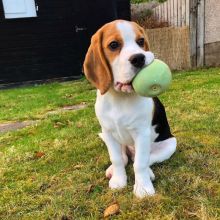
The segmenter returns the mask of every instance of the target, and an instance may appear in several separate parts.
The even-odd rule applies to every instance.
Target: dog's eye
[[[119,48],[120,46],[119,42],[115,41],[113,41],[109,44],[109,48],[114,51],[115,50]]]
[[[144,38],[141,38],[136,41],[136,42],[140,47],[144,47],[144,42],[145,44]]]

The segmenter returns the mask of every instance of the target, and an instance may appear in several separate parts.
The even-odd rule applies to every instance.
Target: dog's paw
[[[149,167],[147,171],[149,172],[143,172],[141,175],[140,173],[135,175],[135,182],[134,189],[133,191],[137,198],[143,198],[147,196],[151,196],[155,194],[155,190],[153,185],[151,181],[155,179],[154,173],[153,172],[150,167]]]
[[[146,183],[141,182],[137,181],[136,180],[134,187],[134,191],[133,191],[136,197],[141,198],[143,198],[147,196],[153,196],[155,194],[155,190],[152,183],[150,182],[152,181],[149,181]]]
[[[112,189],[119,189],[124,188],[127,184],[127,177],[125,176],[115,176],[113,175],[109,181],[109,187]]]
[[[105,174],[108,179],[112,179],[111,178],[113,175],[113,166],[111,165],[106,169],[106,173]]]

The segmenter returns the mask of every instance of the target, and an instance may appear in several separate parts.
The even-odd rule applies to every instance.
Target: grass
[[[109,160],[107,150],[103,142],[97,137],[100,127],[94,113],[95,90],[83,79],[75,82],[59,83],[7,90],[2,90],[0,94],[0,122],[20,120],[39,119],[38,124],[16,131],[1,134],[0,139],[0,219],[102,219],[105,208],[117,200],[120,206],[120,213],[110,219],[220,219],[220,187],[219,183],[220,175],[219,169],[220,163],[219,149],[220,143],[220,98],[220,68],[213,68],[187,72],[175,73],[171,89],[162,95],[161,99],[165,105],[172,130],[178,141],[178,149],[172,159],[152,167],[156,177],[154,184],[157,195],[140,201],[134,197],[132,191],[134,180],[132,164],[127,167],[128,179],[128,186],[122,191],[112,191],[108,189],[108,182],[104,177],[105,170],[109,164]],[[87,102],[87,108],[75,111],[70,111],[52,115],[44,115],[47,111],[69,105],[77,104],[82,102]]]

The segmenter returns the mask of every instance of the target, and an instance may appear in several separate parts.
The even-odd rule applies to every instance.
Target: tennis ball
[[[135,77],[132,82],[132,86],[133,86],[135,92],[141,96],[152,97],[157,96],[167,90],[170,84],[171,84],[172,78],[171,72],[167,64],[166,65],[163,61],[156,59],[152,62],[152,63],[140,70]]]

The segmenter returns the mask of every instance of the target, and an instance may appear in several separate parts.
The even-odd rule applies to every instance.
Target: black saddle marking
[[[157,138],[156,138],[154,142],[159,142],[167,139],[173,137],[173,136],[171,133],[169,124],[167,118],[164,106],[163,105],[157,97],[154,97],[153,99],[155,108],[154,109],[154,113],[152,122],[152,126],[156,125],[155,131],[159,134]]]

